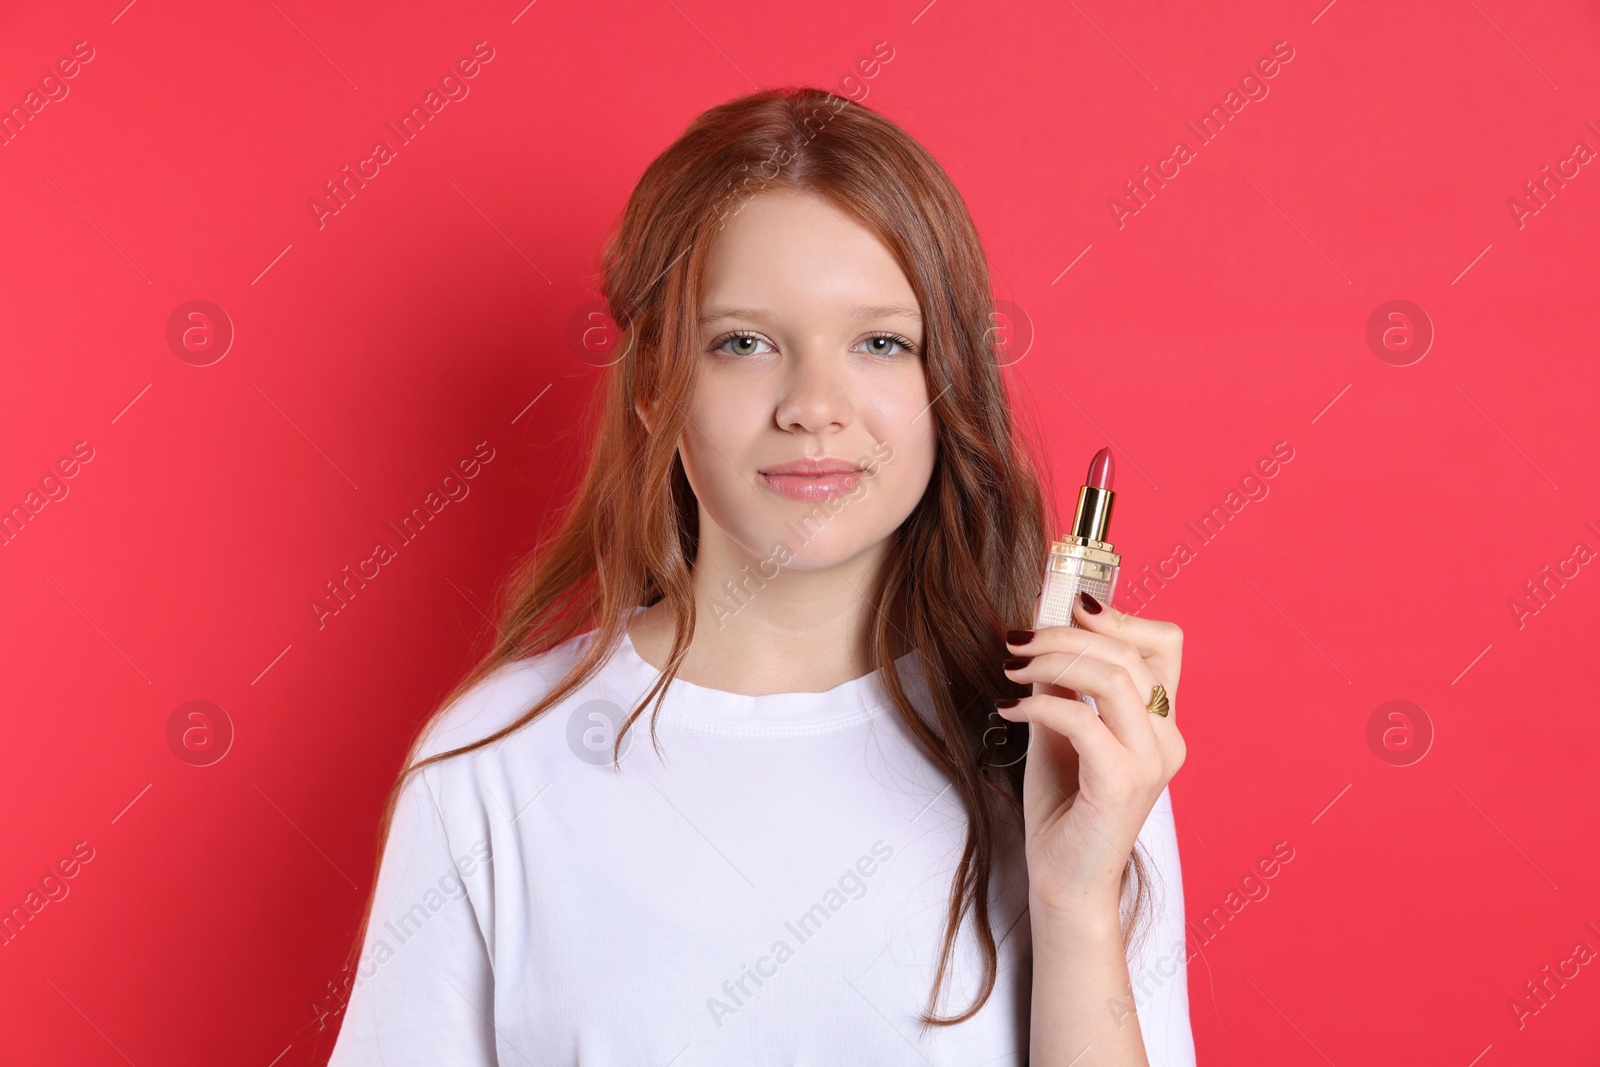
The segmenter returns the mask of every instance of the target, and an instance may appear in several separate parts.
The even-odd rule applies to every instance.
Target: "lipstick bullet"
[[[1034,628],[1055,625],[1077,625],[1071,610],[1081,592],[1087,592],[1103,605],[1110,605],[1122,559],[1106,536],[1115,496],[1113,489],[1115,466],[1110,448],[1102,448],[1094,455],[1079,494],[1071,531],[1053,543],[1047,562]]]

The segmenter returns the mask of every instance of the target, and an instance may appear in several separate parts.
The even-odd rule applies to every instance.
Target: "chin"
[[[885,539],[874,531],[864,531],[858,528],[848,530],[826,527],[804,526],[797,520],[772,530],[769,544],[776,545],[779,541],[787,548],[787,562],[782,563],[783,569],[802,571],[821,571],[841,565],[878,546]],[[768,549],[762,556],[774,555],[774,549]]]

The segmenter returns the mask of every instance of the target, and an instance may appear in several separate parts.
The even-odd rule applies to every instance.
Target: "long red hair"
[[[870,595],[876,606],[869,653],[903,723],[961,798],[968,817],[963,851],[953,878],[938,969],[922,1019],[947,1026],[971,1018],[989,998],[997,977],[997,942],[990,924],[990,881],[1000,848],[1020,848],[1022,761],[995,759],[984,746],[996,698],[1028,692],[1002,674],[1006,630],[1030,626],[1051,535],[1048,485],[1022,448],[999,368],[988,267],[980,239],[959,193],[935,159],[905,131],[874,111],[818,88],[758,91],[703,112],[643,173],[601,255],[602,293],[623,338],[586,418],[593,445],[586,470],[554,533],[519,564],[509,581],[492,646],[430,717],[388,797],[379,829],[379,866],[400,786],[419,768],[490,744],[526,724],[582,686],[619,645],[633,607],[668,601],[677,627],[668,665],[619,730],[616,744],[653,701],[656,711],[688,648],[697,620],[690,573],[698,541],[698,507],[675,449],[700,362],[698,330],[703,264],[719,231],[748,198],[766,190],[798,190],[823,196],[870,228],[893,253],[916,295],[923,315],[925,372],[938,434],[937,460],[925,495],[896,532]],[[415,760],[429,725],[458,698],[502,665],[538,654],[591,629],[599,632],[570,672],[515,722],[469,745]],[[959,930],[970,912],[984,963],[983,983],[973,1003],[957,1015],[936,1014]],[[915,649],[934,702],[932,724],[913,707],[893,666],[898,646]],[[1146,910],[1146,868],[1136,848],[1122,879],[1136,888],[1125,947]],[[373,905],[370,896],[351,960],[361,949]],[[647,428],[635,406],[654,413]]]

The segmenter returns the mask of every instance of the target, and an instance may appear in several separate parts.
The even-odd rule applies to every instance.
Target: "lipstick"
[[[1080,489],[1071,531],[1052,543],[1034,623],[1034,629],[1057,625],[1077,626],[1072,609],[1081,592],[1087,592],[1103,605],[1110,605],[1120,567],[1121,557],[1106,537],[1115,497],[1112,487],[1115,467],[1110,448],[1102,448],[1092,458],[1084,484]]]

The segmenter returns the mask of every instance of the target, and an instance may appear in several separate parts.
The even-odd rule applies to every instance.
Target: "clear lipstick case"
[[[1034,621],[1034,629],[1059,625],[1078,626],[1072,610],[1081,592],[1086,592],[1103,605],[1111,605],[1122,558],[1108,542],[1097,540],[1087,534],[1104,531],[1109,520],[1112,492],[1086,486],[1081,489],[1074,525],[1075,532],[1053,542],[1046,564],[1043,583]],[[1080,693],[1079,698],[1098,711],[1092,698]]]
[[[1086,592],[1103,605],[1111,602],[1120,568],[1117,554],[1100,547],[1104,542],[1091,542],[1079,546],[1068,541],[1056,541],[1050,553],[1033,628],[1057,625],[1077,625],[1072,610],[1080,592]]]
[[[1075,511],[1072,531],[1052,543],[1045,570],[1044,579],[1033,628],[1056,625],[1075,625],[1073,606],[1080,592],[1087,592],[1104,606],[1111,603],[1122,558],[1105,538],[1115,496],[1111,490],[1086,485],[1081,487]]]

